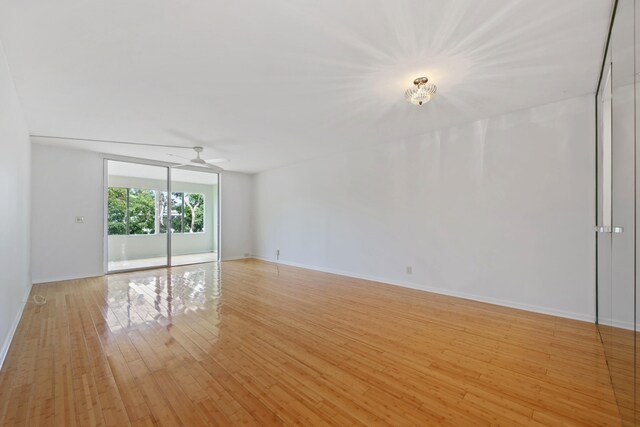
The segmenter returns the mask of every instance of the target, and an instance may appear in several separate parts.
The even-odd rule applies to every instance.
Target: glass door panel
[[[611,226],[611,157],[612,153],[611,138],[611,54],[609,49],[606,58],[597,98],[597,206],[596,223],[600,232],[596,233],[597,267],[597,309],[599,330],[603,344],[607,353],[611,351],[612,343],[612,284],[611,235],[608,231]]]
[[[171,243],[171,266],[218,261],[219,211],[218,207],[219,183],[218,174],[205,171],[198,171],[191,169],[171,168],[171,221],[173,225]],[[168,204],[162,215],[169,216]]]
[[[162,194],[166,195],[168,179],[168,167],[107,160],[106,216],[107,250],[107,271],[109,272],[168,266],[168,240],[166,232],[166,224],[161,216]]]
[[[620,0],[610,43],[612,65],[611,70],[611,231],[611,331],[607,357],[613,386],[624,425],[635,425],[635,179],[635,95],[634,24],[635,26],[634,0]]]

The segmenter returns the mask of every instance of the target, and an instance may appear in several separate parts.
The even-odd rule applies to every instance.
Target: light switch
[[[80,224],[84,223],[84,217],[82,216],[76,216],[75,218],[75,222],[76,224]]]

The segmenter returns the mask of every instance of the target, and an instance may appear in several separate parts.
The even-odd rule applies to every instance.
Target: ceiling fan
[[[184,160],[188,160],[188,162],[173,166],[171,167],[191,166],[195,165],[202,166],[214,169],[222,169],[212,163],[221,163],[229,160],[224,158],[203,159],[199,156],[203,151],[203,146],[195,146],[191,148],[196,152],[196,157],[191,159],[184,157],[172,154],[167,154],[170,156],[180,158]]]

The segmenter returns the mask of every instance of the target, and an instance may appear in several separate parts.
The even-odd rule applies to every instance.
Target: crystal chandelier
[[[432,83],[428,83],[428,77],[419,77],[413,81],[414,86],[406,90],[405,95],[405,99],[413,104],[418,105],[422,105],[430,101],[435,95],[437,90],[437,86]]]

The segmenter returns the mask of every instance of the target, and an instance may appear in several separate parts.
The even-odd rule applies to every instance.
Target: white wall
[[[32,268],[33,282],[38,283],[75,278],[102,275],[104,271],[103,258],[103,162],[98,153],[33,143],[32,177],[33,181],[32,210],[33,237],[32,242]],[[221,256],[225,259],[239,257],[251,252],[250,216],[251,204],[251,176],[242,173],[224,172],[221,179],[221,206],[222,210],[221,227]],[[74,216],[84,216],[85,224],[75,224]]]
[[[33,144],[32,155],[32,278],[34,283],[38,283],[82,277],[97,276],[103,274],[103,160],[95,153]],[[85,222],[81,224],[75,223],[75,216],[83,216]]]
[[[31,286],[29,258],[30,244],[30,150],[29,131],[14,86],[5,57],[3,48],[0,43],[0,200],[2,200],[2,221],[0,221],[0,367],[4,360]]]
[[[449,129],[293,165],[260,173],[254,177],[254,255],[273,261],[278,248],[281,262],[362,277],[574,318],[593,320],[595,312],[594,256],[594,108],[592,95],[500,116]],[[413,275],[406,274],[406,266],[413,266]]]
[[[251,175],[240,173],[226,172],[221,175],[221,256],[222,260],[228,260],[242,258],[252,255],[253,233],[252,221],[253,203],[253,180]]]

